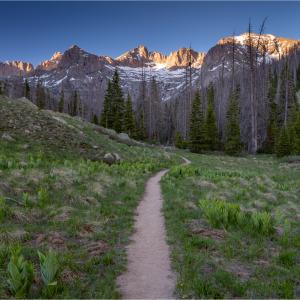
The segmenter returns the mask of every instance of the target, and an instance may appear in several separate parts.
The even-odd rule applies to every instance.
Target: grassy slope
[[[132,231],[134,211],[143,192],[145,181],[153,172],[178,162],[178,157],[157,148],[130,146],[115,142],[107,136],[95,131],[95,126],[61,114],[38,110],[25,100],[15,102],[0,97],[0,195],[2,199],[0,206],[0,298],[5,298],[9,296],[6,267],[10,256],[10,247],[21,245],[24,257],[34,262],[35,270],[35,282],[28,297],[35,298],[43,296],[38,263],[37,250],[46,251],[52,247],[59,255],[61,269],[58,289],[55,297],[88,298],[114,298],[119,296],[115,284],[115,278],[124,268],[126,261],[124,248]],[[117,152],[123,160],[119,165],[109,166],[100,161],[106,152]],[[3,133],[9,134],[14,140],[9,142],[1,138]]]
[[[162,185],[165,199],[164,212],[166,217],[167,229],[172,251],[173,266],[178,273],[177,292],[178,297],[185,298],[221,298],[244,297],[251,298],[280,297],[287,298],[300,297],[300,223],[300,171],[299,166],[283,163],[267,156],[236,158],[221,156],[184,154],[192,161],[192,165],[172,168],[168,175],[163,178]],[[199,206],[200,200],[206,200],[212,201],[219,199],[229,203],[238,204],[245,218],[239,223],[213,223],[219,218],[218,214],[210,218],[205,214],[205,210]],[[252,219],[256,212],[269,212],[271,216],[271,232],[263,234],[254,225]]]

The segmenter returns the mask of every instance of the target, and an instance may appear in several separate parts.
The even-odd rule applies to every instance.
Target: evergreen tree
[[[79,100],[79,96],[77,92],[78,91],[74,91],[73,95],[71,97],[69,104],[68,110],[70,115],[73,116],[77,116],[78,114]]]
[[[225,153],[229,154],[230,155],[238,155],[241,151],[241,145],[242,145],[240,137],[239,113],[238,98],[238,94],[237,90],[231,92],[229,99],[228,107],[226,117],[225,141]]]
[[[124,101],[122,92],[119,80],[119,75],[117,69],[116,69],[113,76],[112,83],[112,100],[113,107],[112,105],[113,119],[113,129],[117,132],[121,132],[123,128],[124,107]]]
[[[218,139],[219,139],[217,127],[215,114],[214,107],[214,89],[212,85],[210,85],[207,92],[207,97],[208,101],[205,120],[205,146],[207,150],[217,150],[219,142]]]
[[[291,110],[289,122],[287,126],[287,128],[289,136],[290,147],[291,154],[296,154],[297,150],[295,149],[299,147],[297,145],[298,141],[298,138],[300,130],[298,119],[299,113],[299,108],[297,104],[298,103],[295,103]]]
[[[29,99],[29,101],[31,97],[30,96],[30,87],[26,78],[24,85],[24,94],[25,98]]]
[[[292,146],[290,142],[289,132],[287,126],[283,126],[280,132],[278,140],[276,144],[276,153],[277,157],[281,157],[286,156],[291,154],[291,150]]]
[[[99,123],[98,118],[96,114],[93,115],[92,123],[96,124],[97,126]]]
[[[201,99],[199,91],[197,91],[194,98],[192,106],[191,114],[190,119],[189,140],[189,147],[192,152],[199,153],[203,150],[204,150],[205,132],[204,120],[203,111],[201,103]]]
[[[146,129],[145,124],[145,120],[144,113],[142,110],[139,115],[138,121],[137,124],[137,139],[143,141],[147,139]]]
[[[186,141],[186,140],[183,139],[181,134],[179,133],[181,132],[176,132],[175,137],[175,147],[179,148],[180,149],[186,149],[188,145]]]
[[[297,80],[296,83],[297,81],[296,86],[296,90],[299,91],[300,89],[300,64],[299,64],[297,69],[297,73],[295,74],[297,74],[296,79]]]
[[[276,94],[277,88],[277,76],[275,72],[274,76],[270,71],[269,78],[269,86],[267,98],[268,103],[268,107],[269,113],[267,127],[267,136],[263,146],[263,151],[267,153],[274,153],[275,149],[275,145],[277,136],[278,136],[277,117],[277,105],[275,101]]]
[[[37,83],[36,90],[36,103],[39,109],[45,109],[46,103],[46,95],[44,87],[43,87],[41,82],[40,81]]]
[[[0,82],[0,95],[4,94],[3,93],[3,84],[4,83]]]
[[[123,129],[129,136],[133,138],[136,134],[136,130],[135,121],[134,115],[132,107],[132,103],[130,95],[128,93],[127,99],[125,104],[124,119]]]
[[[300,155],[300,111],[298,111],[297,114],[296,118],[293,125],[293,131],[294,135],[293,142],[293,148],[294,154],[299,155]]]
[[[101,125],[107,128],[111,128],[120,133],[123,129],[124,107],[124,101],[122,92],[119,79],[119,75],[117,69],[116,69],[113,76],[112,81],[108,81],[108,87],[106,93],[102,111],[101,116]]]
[[[105,96],[102,111],[100,121],[100,125],[106,128],[112,128],[113,126],[114,121],[113,118],[113,112],[112,108],[113,104],[113,98],[112,85],[111,81],[108,81],[108,85]]]
[[[61,113],[65,112],[64,111],[64,94],[63,90],[61,90],[60,101],[59,99],[58,107],[58,111]]]

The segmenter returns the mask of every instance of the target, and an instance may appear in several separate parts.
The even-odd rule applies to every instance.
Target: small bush
[[[271,215],[267,212],[253,212],[251,215],[251,225],[255,231],[266,235],[272,232],[273,230],[272,220]]]
[[[295,261],[295,253],[294,253],[290,251],[284,251],[280,253],[278,257],[278,262],[282,265],[286,267],[290,267],[294,265]]]
[[[8,281],[11,293],[17,298],[25,298],[28,294],[33,281],[34,276],[33,265],[29,262],[24,259],[23,255],[20,254],[21,250],[19,248],[14,250],[10,259],[8,266],[8,274],[9,278]]]
[[[222,227],[222,226],[226,228],[230,225],[236,225],[239,218],[238,216],[240,212],[240,208],[239,205],[234,204],[230,203],[220,200],[201,200],[200,203],[200,207],[211,225],[218,228]]]
[[[271,233],[273,230],[273,224],[271,216],[268,212],[258,212],[248,213],[241,211],[240,206],[236,204],[227,202],[222,200],[200,200],[199,204],[202,211],[204,215],[212,226],[218,228],[222,227],[227,228],[230,226],[239,226],[240,228],[249,229],[253,232],[266,235]]]
[[[47,190],[43,188],[40,188],[38,192],[38,203],[41,208],[45,207],[48,204],[49,200],[49,195]]]

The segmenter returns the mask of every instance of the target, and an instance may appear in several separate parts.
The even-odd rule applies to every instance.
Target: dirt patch
[[[105,253],[109,250],[109,248],[108,244],[103,241],[99,241],[95,242],[89,243],[86,247],[87,252],[88,250],[89,255],[96,257],[101,255]]]
[[[98,182],[95,182],[91,184],[90,189],[92,192],[96,194],[101,196],[102,195],[104,194],[104,190],[103,185]]]
[[[38,234],[34,240],[33,243],[37,246],[46,245],[54,249],[65,249],[66,247],[66,241],[62,234],[58,232],[55,231],[44,234]]]
[[[231,273],[232,273],[239,278],[239,280],[243,281],[244,282],[248,280],[251,276],[251,268],[242,264],[240,263],[242,262],[235,261],[226,265],[225,270]]]
[[[224,238],[225,236],[225,231],[223,230],[216,229],[198,228],[194,228],[190,231],[194,234],[199,235],[210,238],[214,239],[218,239],[219,240]]]
[[[82,238],[86,238],[92,235],[95,231],[95,226],[92,224],[85,224],[84,226],[83,224],[83,228],[80,231],[78,235]]]
[[[45,176],[43,172],[35,169],[31,170],[28,170],[27,174],[26,172],[26,177],[28,180],[29,181],[34,182],[32,183],[38,184],[44,177]]]
[[[209,181],[201,180],[196,180],[195,179],[194,184],[197,186],[201,188],[211,189],[215,189],[218,187],[215,184]]]
[[[59,208],[58,213],[58,214],[54,216],[53,220],[56,221],[62,222],[67,221],[70,217],[70,216],[74,209],[71,207],[66,206]]]

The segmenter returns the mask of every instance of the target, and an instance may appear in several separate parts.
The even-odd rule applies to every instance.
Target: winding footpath
[[[169,299],[173,298],[173,294],[176,282],[176,275],[172,272],[168,246],[166,242],[166,233],[164,219],[162,212],[163,200],[160,185],[160,180],[169,170],[164,170],[159,172],[148,180],[143,198],[140,203],[137,209],[137,214],[135,218],[135,232],[132,237],[132,242],[128,245],[127,250],[128,266],[126,272],[119,276],[118,281],[118,285],[123,298],[128,299]],[[191,162],[183,156],[184,164],[188,164]]]

